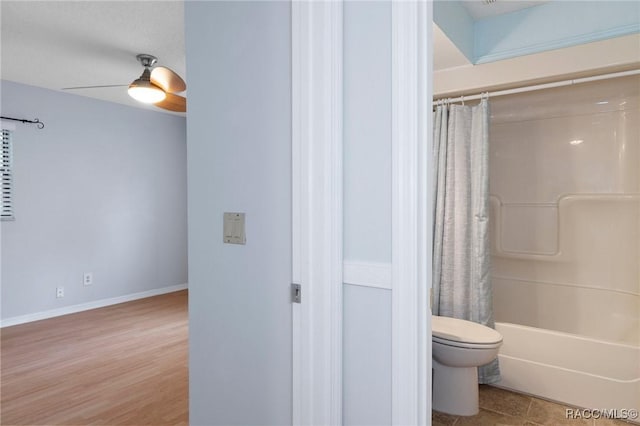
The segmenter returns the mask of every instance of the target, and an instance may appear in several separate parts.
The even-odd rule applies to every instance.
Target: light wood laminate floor
[[[187,290],[83,312],[1,329],[0,366],[0,425],[188,425],[188,335]]]

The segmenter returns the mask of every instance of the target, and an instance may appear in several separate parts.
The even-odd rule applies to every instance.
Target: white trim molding
[[[392,269],[390,263],[356,262],[351,262],[345,261],[343,265],[344,277],[344,283],[354,285],[384,289],[392,289]]]
[[[392,425],[430,425],[431,399],[431,355],[430,318],[428,300],[428,288],[430,281],[431,259],[429,239],[430,228],[428,202],[430,196],[429,185],[432,179],[427,174],[430,148],[431,84],[431,55],[432,3],[424,0],[402,2],[392,2],[392,365]]]
[[[343,242],[342,221],[342,130],[343,108],[342,83],[342,25],[343,5],[341,1],[321,2],[303,2],[293,1],[292,6],[292,243],[292,268],[293,282],[301,285],[301,304],[293,304],[293,425],[338,425],[342,423],[342,246]]]
[[[136,300],[188,289],[188,284],[180,284],[141,292],[83,303],[35,313],[5,319],[1,321],[0,328],[12,326],[26,323],[55,317],[85,311]]]

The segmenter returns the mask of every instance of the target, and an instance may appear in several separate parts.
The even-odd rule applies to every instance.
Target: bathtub
[[[640,347],[601,340],[565,333],[506,323],[496,322],[496,328],[504,337],[499,356],[502,379],[496,386],[583,408],[598,409],[640,409]]]

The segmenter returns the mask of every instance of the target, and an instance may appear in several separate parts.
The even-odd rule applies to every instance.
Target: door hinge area
[[[291,283],[291,299],[292,303],[301,303],[301,288],[300,284]]]

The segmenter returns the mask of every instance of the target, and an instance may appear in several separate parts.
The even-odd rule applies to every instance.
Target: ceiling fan
[[[186,84],[180,76],[169,68],[161,66],[155,66],[157,59],[155,56],[147,54],[140,54],[135,56],[144,68],[142,75],[131,83],[128,86],[128,94],[133,98],[141,102],[151,104],[164,109],[177,112],[186,112],[186,97],[176,94],[186,90]],[[62,90],[86,89],[93,88],[118,87],[123,87],[128,85],[98,85],[99,86],[83,86],[62,88]]]

